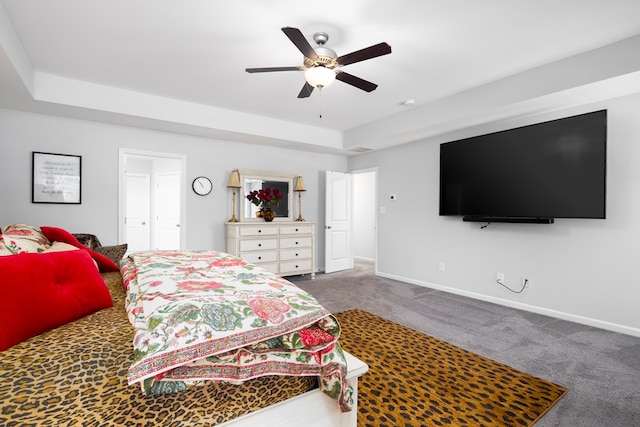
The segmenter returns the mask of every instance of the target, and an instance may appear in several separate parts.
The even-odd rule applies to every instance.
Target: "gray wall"
[[[6,110],[0,110],[0,183],[0,224],[21,223],[62,226],[73,232],[93,232],[107,245],[117,241],[117,197],[118,149],[126,148],[183,154],[187,155],[187,177],[189,182],[198,175],[208,175],[214,182],[213,195],[203,198],[188,192],[187,247],[194,249],[225,249],[224,226],[231,213],[231,194],[225,187],[229,171],[234,168],[265,169],[303,174],[308,191],[303,194],[304,219],[318,221],[318,268],[324,267],[324,170],[340,171],[378,168],[379,205],[385,204],[386,214],[378,214],[378,270],[383,275],[419,284],[531,310],[640,336],[640,318],[637,307],[640,300],[639,274],[634,266],[640,255],[640,167],[640,95],[633,95],[574,109],[543,114],[529,119],[497,123],[350,158],[280,149]],[[552,225],[493,224],[484,230],[477,224],[438,216],[438,165],[439,143],[465,137],[595,110],[609,108],[607,220],[558,220]],[[31,151],[83,155],[82,205],[47,205],[31,203]],[[532,286],[521,295],[511,294],[494,282],[497,271],[505,273],[507,282],[513,284],[524,274],[532,278]],[[396,193],[398,200],[390,204],[385,196]],[[445,272],[438,272],[438,263],[445,263]]]
[[[640,274],[637,267],[640,254],[640,96],[636,94],[574,109],[543,114],[524,120],[497,123],[459,131],[455,134],[424,140],[398,147],[365,154],[349,159],[349,170],[377,167],[380,206],[385,205],[386,213],[378,215],[378,269],[381,275],[602,327],[640,336]],[[609,109],[608,137],[607,220],[558,219],[553,225],[501,224],[495,223],[484,229],[477,223],[462,222],[460,218],[438,216],[439,143],[456,139],[601,109]],[[521,277],[526,275],[532,279],[531,287],[521,294],[512,294],[495,282],[497,272],[503,272],[508,283],[517,288]],[[393,193],[398,195],[397,201],[389,203],[386,196]],[[445,263],[445,272],[438,271],[438,263]]]
[[[225,250],[226,245],[224,225],[231,216],[231,193],[226,187],[230,169],[241,168],[296,173],[303,176],[307,190],[302,196],[304,218],[324,224],[324,170],[346,171],[347,160],[345,156],[320,154],[203,138],[122,126],[0,109],[0,183],[0,226],[16,223],[25,223],[38,226],[51,225],[65,228],[72,232],[86,232],[98,235],[103,244],[113,244],[117,242],[119,148],[124,148],[187,155],[187,248]],[[82,155],[82,205],[31,204],[31,151],[38,151],[78,155]],[[214,185],[213,194],[201,198],[191,191],[191,181],[201,174],[211,178]],[[317,253],[317,266],[324,268],[324,238],[318,226]]]

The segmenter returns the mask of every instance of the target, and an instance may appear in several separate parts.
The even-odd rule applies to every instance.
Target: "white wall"
[[[303,175],[307,190],[303,197],[303,208],[306,220],[324,223],[324,170],[346,171],[347,159],[343,156],[313,153],[183,135],[115,125],[0,109],[0,226],[17,223],[60,226],[72,232],[85,232],[98,235],[104,245],[117,243],[118,164],[120,148],[180,154],[187,155],[187,248],[192,249],[209,249],[224,250],[226,246],[224,225],[231,216],[231,192],[226,187],[230,170],[237,168],[268,170]],[[31,204],[31,151],[37,151],[82,155],[82,205]],[[212,194],[205,197],[196,196],[191,190],[191,180],[200,175],[209,176],[215,186]],[[324,237],[318,234],[317,245],[317,264],[320,269],[324,267]]]
[[[486,125],[381,151],[364,154],[349,159],[349,168],[353,170],[377,167],[380,204],[385,203],[386,212],[378,217],[378,269],[381,275],[449,291],[640,336],[640,274],[637,267],[640,257],[640,95],[636,94],[569,110],[550,112],[527,119]],[[481,224],[462,222],[460,218],[438,216],[439,144],[447,141],[596,110],[608,108],[607,220],[557,219],[555,224],[547,225],[494,223],[482,230]],[[512,294],[495,282],[497,272],[504,272],[507,282],[516,287],[521,277],[526,275],[532,279],[532,286],[520,295]],[[399,199],[395,203],[383,202],[385,195],[397,193]],[[438,263],[445,263],[445,272],[438,272]]]

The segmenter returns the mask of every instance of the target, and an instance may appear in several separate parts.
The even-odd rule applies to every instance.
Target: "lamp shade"
[[[229,188],[241,188],[241,186],[239,178],[239,174],[238,170],[233,170],[230,175],[229,180],[227,186]]]
[[[327,68],[323,66],[317,66],[309,68],[305,71],[305,79],[311,86],[319,88],[324,88],[330,86],[334,82],[336,78],[336,74],[334,70]]]
[[[296,178],[296,182],[294,190],[295,192],[306,191],[306,190],[303,179],[301,176],[297,176]]]

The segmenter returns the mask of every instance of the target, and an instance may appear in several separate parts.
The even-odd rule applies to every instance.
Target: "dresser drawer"
[[[271,272],[271,273],[278,274],[279,274],[278,265],[278,263],[266,263],[264,264],[256,264],[257,266]]]
[[[262,236],[266,235],[270,236],[274,236],[278,234],[278,231],[276,227],[271,227],[249,226],[243,226],[245,227],[240,227],[239,232],[240,236]]]
[[[283,261],[293,260],[300,259],[311,258],[311,252],[312,254],[311,248],[301,248],[297,249],[293,249],[281,250],[280,255],[280,260]]]
[[[310,273],[312,269],[312,264],[311,260],[299,260],[301,261],[281,262],[280,265],[280,274],[284,276],[288,274],[297,274]]]
[[[240,257],[251,263],[257,264],[261,263],[272,262],[277,262],[277,251],[257,251],[255,252],[251,252],[241,253]]]
[[[251,239],[249,240],[241,240],[239,243],[240,248],[240,252],[248,251],[263,250],[272,250],[277,249],[277,239]]]
[[[280,248],[285,249],[289,248],[304,247],[311,247],[311,243],[312,241],[311,237],[300,237],[298,238],[284,238],[280,239]]]
[[[311,225],[296,225],[292,226],[280,226],[280,235],[301,234],[311,234],[313,230],[313,226]]]
[[[310,274],[313,279],[315,275],[316,265],[315,240],[316,222],[282,221],[267,222],[250,220],[245,222],[230,222],[226,224],[226,245],[228,253],[239,257],[256,266],[284,277],[293,275]]]

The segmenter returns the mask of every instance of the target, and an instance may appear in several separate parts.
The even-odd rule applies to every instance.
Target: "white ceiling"
[[[640,0],[483,0],[402,0],[396,1],[330,0],[314,3],[291,0],[187,0],[0,0],[0,107],[43,112],[236,140],[300,147],[304,149],[339,151],[356,147],[382,148],[455,127],[454,122],[477,122],[498,118],[509,106],[599,81],[630,75],[640,70],[638,50],[627,48],[640,46],[640,37],[618,50],[620,54],[596,65],[601,76],[590,66],[581,82],[546,82],[554,88],[542,93],[519,94],[507,101],[509,76],[536,76],[531,70],[640,35]],[[392,54],[346,66],[346,71],[380,85],[370,94],[338,81],[307,99],[296,98],[304,83],[303,72],[245,73],[246,67],[301,66],[302,55],[280,29],[285,26],[298,27],[313,46],[312,33],[322,30],[330,35],[327,45],[341,55],[384,41],[392,46]],[[470,108],[466,98],[476,110],[435,118],[444,108]],[[505,100],[498,103],[489,88],[497,89]],[[407,99],[415,99],[413,108],[400,105]],[[620,71],[610,64],[620,61]],[[528,85],[521,80],[518,90]],[[528,112],[540,106],[521,109]],[[481,109],[492,114],[477,114]]]

